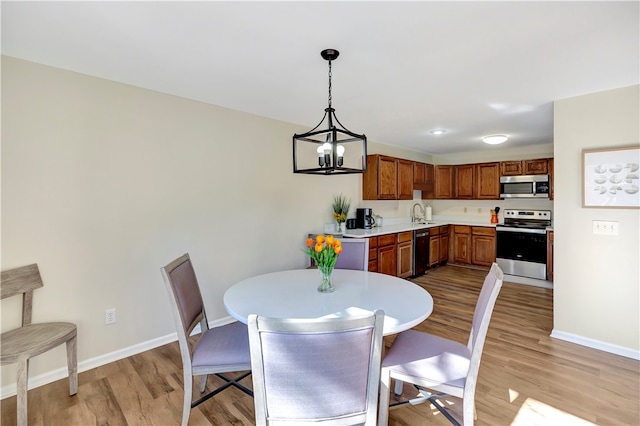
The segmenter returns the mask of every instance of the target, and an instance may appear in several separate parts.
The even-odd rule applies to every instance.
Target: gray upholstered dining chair
[[[278,319],[249,315],[248,323],[251,352],[256,425],[301,425],[305,424],[342,425],[363,425],[372,426],[376,424],[384,311],[378,310],[373,313],[351,317],[311,319]]]
[[[337,258],[335,266],[336,269],[347,269],[368,271],[369,249],[369,238],[341,238],[342,248],[342,252]]]
[[[27,425],[27,400],[29,359],[66,343],[67,363],[69,378],[70,395],[76,395],[78,387],[77,362],[77,328],[75,324],[67,322],[32,323],[32,306],[34,290],[44,286],[37,264],[33,264],[1,272],[1,288],[0,293],[2,299],[17,295],[22,295],[22,326],[2,333],[0,339],[1,364],[17,363],[17,425]]]
[[[183,364],[184,394],[182,425],[187,425],[191,409],[227,388],[233,386],[252,396],[253,392],[238,382],[250,374],[251,364],[247,328],[244,324],[236,322],[219,327],[209,329],[207,318],[199,286],[189,255],[185,254],[160,269],[168,291],[176,324],[179,345]],[[193,376],[201,376],[200,393],[204,393],[208,374],[214,374],[227,382],[210,392],[196,401],[192,403]],[[194,346],[190,345],[189,336],[199,323],[201,334]],[[231,379],[221,373],[244,372],[238,378]]]
[[[383,360],[381,376],[379,426],[386,426],[388,418],[389,396],[391,379],[414,384],[420,391],[421,397],[406,402],[414,404],[429,401],[454,424],[473,425],[475,417],[475,391],[482,352],[494,306],[503,282],[503,272],[494,262],[485,279],[475,307],[469,339],[466,345],[455,341],[415,330],[407,330],[398,335]],[[457,419],[438,400],[448,395],[462,399],[462,419]]]

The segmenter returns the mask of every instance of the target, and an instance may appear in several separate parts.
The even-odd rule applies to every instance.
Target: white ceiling
[[[549,143],[553,141],[553,100],[640,83],[640,10],[638,1],[544,2],[265,2],[19,2],[1,1],[2,54],[298,124],[311,128],[318,124],[328,103],[328,65],[319,55],[325,47],[340,50],[340,56],[333,64],[333,106],[341,123],[355,133],[365,133],[370,140],[432,154],[460,152]],[[481,136],[497,133],[508,134],[511,140],[499,147],[481,144]],[[448,131],[438,138],[428,133],[437,127]]]

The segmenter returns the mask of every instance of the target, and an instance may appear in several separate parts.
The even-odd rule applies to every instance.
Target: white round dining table
[[[333,293],[321,293],[317,291],[320,280],[320,272],[316,269],[301,269],[269,273],[252,277],[236,283],[225,292],[224,305],[230,315],[245,324],[250,314],[279,318],[307,318],[342,317],[379,309],[385,312],[383,335],[390,335],[412,328],[426,319],[433,311],[433,299],[427,291],[418,285],[403,279],[379,273],[341,269],[333,270],[333,282],[335,289]]]

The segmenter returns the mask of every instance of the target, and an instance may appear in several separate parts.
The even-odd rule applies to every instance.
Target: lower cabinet
[[[389,275],[396,276],[397,274],[397,253],[396,234],[390,234],[386,235],[378,236],[377,267],[377,272]]]
[[[471,226],[453,225],[453,230],[452,234],[453,244],[452,250],[454,262],[467,264],[471,263]]]
[[[472,232],[471,239],[471,263],[475,265],[486,266],[491,266],[496,260],[496,230],[492,227],[474,227],[471,228]]]
[[[397,255],[398,259],[397,264],[397,277],[404,278],[411,276],[413,272],[413,231],[408,231],[397,234]]]
[[[455,225],[429,227],[429,260],[428,267],[432,267],[449,262],[451,252],[453,262],[461,264],[470,264],[482,266],[490,266],[496,259],[496,232],[494,227]],[[382,273],[403,278],[410,277],[413,273],[413,231],[389,234],[369,238],[369,258],[368,265],[369,271]],[[553,236],[551,233],[550,240],[552,245]],[[547,274],[552,277],[552,271]]]
[[[490,266],[496,259],[496,232],[494,227],[487,227],[453,225],[453,230],[452,234],[453,242],[452,247],[453,261],[457,263],[478,265],[479,266]]]
[[[439,252],[439,263],[442,264],[449,262],[449,226],[447,225],[445,226],[440,226],[439,245],[440,245]]]
[[[429,267],[432,267],[442,263],[446,263],[449,258],[449,225],[443,226],[433,227],[429,229]]]
[[[378,272],[378,237],[369,237],[369,248],[368,267],[368,271],[373,272]]]

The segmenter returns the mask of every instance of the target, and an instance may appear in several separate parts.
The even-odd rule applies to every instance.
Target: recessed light
[[[447,130],[439,129],[435,129],[430,131],[430,133],[434,135],[441,135],[447,132],[445,131]]]
[[[508,140],[508,137],[505,135],[489,135],[491,136],[486,136],[482,138],[482,141],[488,144],[500,144]]]

